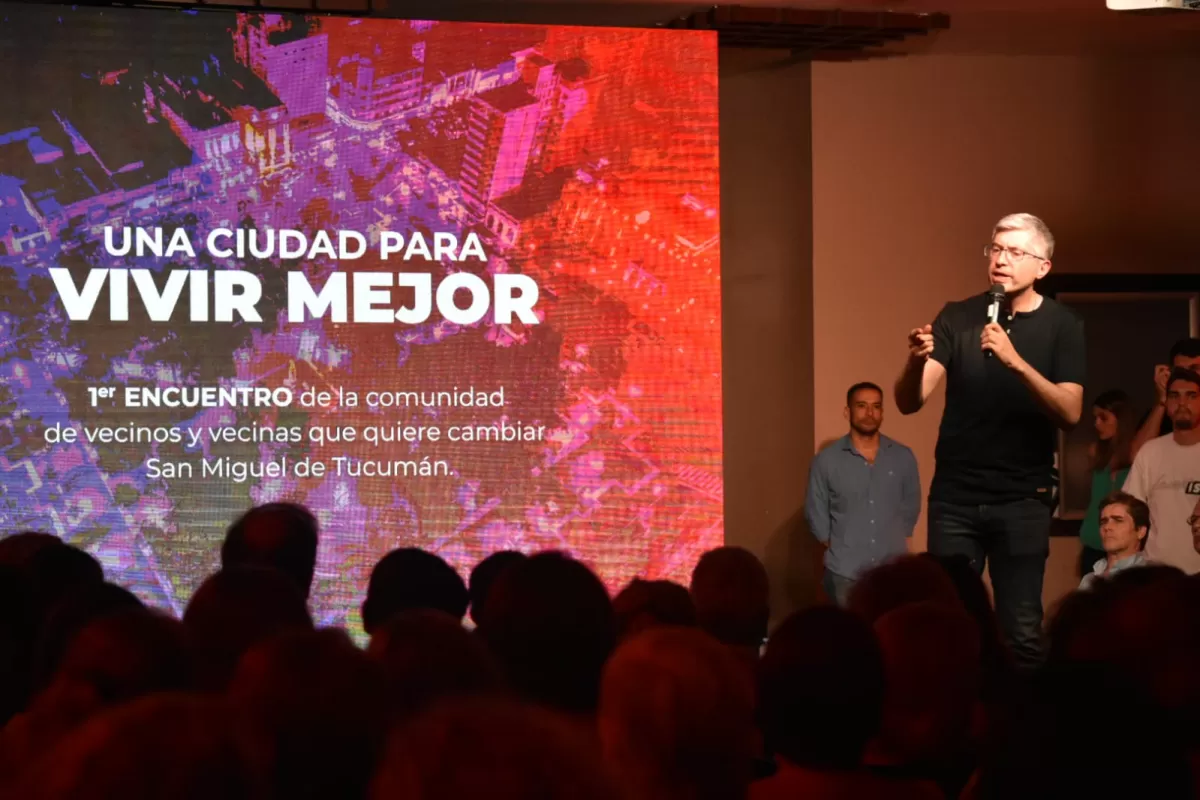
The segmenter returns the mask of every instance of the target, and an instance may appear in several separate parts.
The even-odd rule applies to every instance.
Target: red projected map
[[[0,121],[0,530],[45,529],[96,554],[110,576],[153,604],[179,612],[202,577],[215,569],[225,526],[250,504],[287,499],[306,504],[320,520],[322,536],[312,602],[319,623],[351,622],[373,563],[394,546],[422,546],[465,570],[495,549],[565,549],[591,564],[613,589],[636,575],[685,581],[699,553],[722,542],[720,299],[716,38],[706,33],[1,5],[0,61],[8,88]]]

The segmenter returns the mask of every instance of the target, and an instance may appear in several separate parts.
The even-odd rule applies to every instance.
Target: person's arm
[[[907,415],[915,413],[921,409],[946,375],[945,367],[940,363],[931,359],[910,356],[903,372],[897,382],[895,388],[895,401],[900,414]]]
[[[1147,461],[1144,450],[1142,455],[1134,459],[1133,463],[1120,490],[1144,502],[1148,502],[1148,489]]]
[[[1038,403],[1060,429],[1069,430],[1081,420],[1083,403],[1083,386],[1075,383],[1052,383],[1017,355],[1018,363],[1011,367],[1021,381],[1031,392]]]
[[[945,318],[946,312],[944,308],[933,323],[911,331],[909,335],[909,355],[903,371],[897,381],[894,390],[895,401],[900,414],[909,415],[920,410],[945,377],[951,354],[951,337]]]
[[[1165,416],[1165,393],[1166,381],[1170,371],[1169,367],[1160,364],[1155,371],[1155,384],[1157,401],[1135,434],[1131,442],[1131,457],[1136,458],[1137,454],[1147,442],[1159,436]]]
[[[921,489],[918,464],[911,451],[906,452],[907,457],[903,467],[902,482],[902,503],[900,511],[906,536],[911,537],[920,516],[921,504]]]
[[[1131,456],[1135,457],[1146,443],[1159,436],[1163,420],[1165,416],[1165,407],[1164,403],[1157,403],[1146,416],[1145,421],[1135,434],[1131,441]]]
[[[1057,427],[1066,430],[1074,427],[1082,417],[1083,403],[1083,378],[1086,368],[1085,342],[1082,321],[1073,316],[1064,323],[1055,343],[1055,355],[1053,361],[1053,380],[1041,374],[1017,352],[1003,327],[996,323],[987,323],[981,336],[981,346],[986,351],[991,351],[997,359],[1016,374]]]
[[[824,470],[822,460],[819,454],[811,462],[805,505],[805,516],[812,534],[820,543],[828,545],[830,538],[831,525],[830,516],[830,494],[828,490],[828,483]]]

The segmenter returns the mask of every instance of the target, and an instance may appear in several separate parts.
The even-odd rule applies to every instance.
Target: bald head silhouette
[[[314,516],[305,508],[297,504],[279,502],[254,507],[237,519],[228,529],[221,551],[222,568],[247,566],[272,568],[290,576],[306,600],[310,593],[315,568],[318,544],[318,525]]]

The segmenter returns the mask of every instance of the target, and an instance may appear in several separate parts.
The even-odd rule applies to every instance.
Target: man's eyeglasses
[[[1018,248],[1001,246],[993,243],[984,246],[984,256],[989,259],[998,259],[1001,254],[1007,253],[1009,260],[1015,262],[1028,257],[1046,261],[1046,259],[1036,254],[1026,252]]]

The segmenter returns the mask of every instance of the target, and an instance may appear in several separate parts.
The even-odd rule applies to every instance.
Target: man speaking
[[[1056,431],[1073,427],[1081,418],[1085,364],[1083,321],[1069,309],[1038,293],[1033,285],[1050,271],[1055,239],[1043,221],[1029,214],[1012,214],[998,221],[984,250],[992,291],[946,305],[932,323],[909,333],[909,359],[895,387],[897,408],[904,414],[917,413],[944,377],[947,387],[928,508],[928,550],[935,556],[966,555],[978,573],[988,564],[999,622],[1018,666],[1030,669],[1041,662],[1042,587],[1054,499]]]

